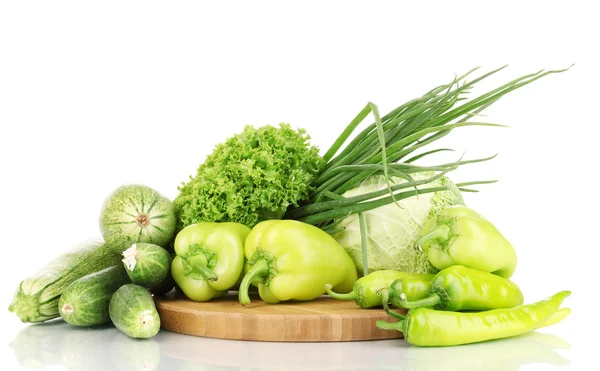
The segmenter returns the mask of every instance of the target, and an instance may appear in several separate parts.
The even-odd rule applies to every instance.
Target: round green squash
[[[103,204],[100,216],[100,228],[103,238],[117,253],[121,253],[135,243],[152,243],[163,247],[168,245],[174,237],[176,229],[176,214],[172,201],[155,190],[145,185],[134,184],[119,187],[107,197]]]

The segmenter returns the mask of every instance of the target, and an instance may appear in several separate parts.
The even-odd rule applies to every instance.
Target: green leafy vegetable
[[[324,162],[317,148],[308,144],[309,137],[303,129],[294,130],[287,124],[282,123],[277,127],[268,125],[257,128],[246,126],[244,130],[216,146],[214,150],[199,167],[195,176],[179,187],[179,193],[174,201],[180,229],[192,224],[203,221],[216,222],[237,222],[251,227],[261,220],[281,218],[289,206],[299,206],[300,202],[307,199],[312,190],[311,183],[318,175],[323,168]]]
[[[415,243],[419,238],[425,224],[440,213],[444,207],[452,205],[463,205],[464,201],[458,189],[447,177],[443,176],[433,181],[417,188],[436,187],[440,190],[402,199],[358,214],[353,214],[342,219],[337,225],[344,229],[332,235],[346,250],[353,260],[360,274],[365,275],[370,271],[385,270],[395,270],[413,273],[434,273],[438,271],[429,261],[426,254],[421,250],[415,248]],[[350,198],[376,191],[387,190],[388,186],[384,176],[373,176],[362,182],[359,186],[344,193],[345,197]],[[414,180],[426,180],[432,177],[433,172],[414,173]],[[403,178],[393,177],[389,179],[392,185],[407,183]]]

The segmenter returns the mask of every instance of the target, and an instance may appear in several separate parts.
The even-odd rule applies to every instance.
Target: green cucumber
[[[147,289],[139,285],[131,283],[121,286],[113,295],[110,301],[109,308],[109,315],[115,327],[128,336],[135,338],[150,338],[156,335],[160,328],[160,318],[151,294]]]
[[[111,322],[110,321],[108,310],[110,300],[114,292],[124,284],[131,283],[125,269],[121,266],[113,266],[97,272],[90,274],[79,279],[70,284],[63,293],[60,298],[58,306],[60,315],[64,321],[72,325],[79,326],[95,326]]]
[[[102,206],[99,223],[103,239],[112,245],[116,252],[121,253],[135,243],[146,242],[165,247],[171,242],[174,237],[176,228],[176,216],[174,207],[171,201],[153,189],[143,185],[134,184],[119,187],[106,198]]]
[[[136,243],[123,252],[123,263],[131,281],[136,284],[149,288],[155,287],[162,283],[170,274],[171,256],[168,251],[158,245],[147,243]]]
[[[79,244],[54,259],[36,273],[22,281],[16,291],[12,302],[9,307],[9,311],[13,312],[24,322],[42,322],[59,317],[58,303],[60,297],[66,288],[73,282],[82,277],[109,267],[121,265],[120,255],[115,253],[111,247],[100,239],[90,239]]]

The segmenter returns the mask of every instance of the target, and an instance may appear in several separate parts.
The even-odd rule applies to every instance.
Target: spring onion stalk
[[[285,218],[294,219],[315,225],[332,234],[341,230],[338,226],[343,218],[353,214],[358,214],[402,199],[420,194],[445,190],[445,187],[416,188],[428,183],[462,165],[490,160],[495,156],[473,160],[459,160],[452,163],[429,166],[418,166],[417,161],[433,154],[453,150],[448,148],[428,149],[430,145],[455,129],[473,126],[503,127],[501,125],[471,120],[503,96],[548,75],[563,72],[569,69],[540,71],[522,76],[469,100],[468,94],[475,84],[497,73],[507,66],[503,66],[479,76],[470,81],[466,79],[479,68],[474,68],[463,75],[455,77],[450,83],[435,87],[420,97],[411,100],[399,106],[384,116],[380,116],[377,106],[370,101],[348,125],[323,156],[326,163],[321,173],[311,184],[313,189],[307,202],[287,211]],[[357,186],[367,178],[382,173],[388,181],[387,189],[348,198],[341,196],[347,191]],[[474,192],[469,186],[492,183],[493,180],[463,182],[456,185],[461,191]],[[431,170],[440,172],[428,179],[416,181],[409,174]],[[375,118],[373,122],[349,140],[360,124],[371,115]],[[402,177],[406,182],[392,185],[389,176]],[[419,149],[427,149],[422,154],[415,154]]]

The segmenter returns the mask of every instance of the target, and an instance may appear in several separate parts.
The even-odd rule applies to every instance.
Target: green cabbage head
[[[465,204],[460,191],[447,177],[441,177],[425,185],[417,186],[418,189],[446,186],[448,190],[421,194],[400,200],[396,203],[391,203],[363,213],[367,232],[367,266],[369,271],[390,269],[414,273],[435,273],[439,271],[429,263],[426,253],[415,247],[415,243],[420,236],[424,226],[433,217],[437,216],[443,208],[450,205]],[[341,232],[332,235],[340,243],[349,254],[355,263],[360,274],[363,274],[363,266],[361,236],[358,215],[353,213],[338,225],[346,229]],[[373,176],[365,180],[358,186],[344,193],[343,197],[351,197],[387,188],[387,183],[384,176]],[[411,175],[414,180],[422,180],[432,177],[434,172],[422,172]],[[394,184],[406,181],[401,178],[391,177],[390,181]]]

